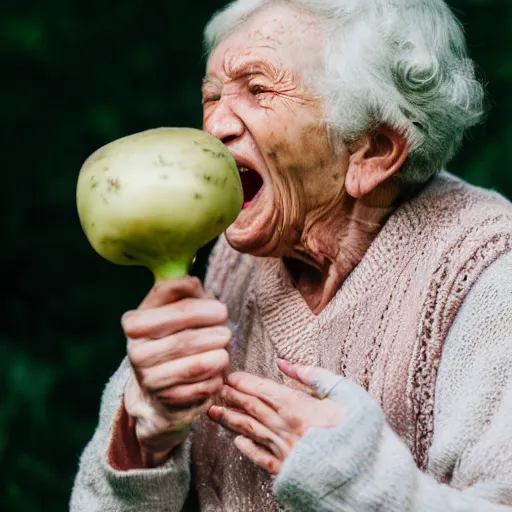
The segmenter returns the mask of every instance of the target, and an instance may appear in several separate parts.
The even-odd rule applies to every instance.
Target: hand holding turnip
[[[125,265],[144,265],[154,273],[156,283],[137,310],[125,314],[121,322],[128,341],[128,355],[134,371],[126,387],[124,398],[127,425],[118,425],[125,433],[112,437],[129,443],[130,431],[135,433],[138,453],[127,461],[128,446],[120,447],[117,465],[122,469],[153,466],[162,462],[174,448],[187,438],[189,425],[211,405],[213,396],[221,390],[229,359],[226,349],[230,339],[230,330],[223,325],[227,319],[227,308],[220,302],[206,298],[199,280],[185,276],[197,250],[224,231],[235,218],[242,207],[243,195],[237,166],[227,149],[220,141],[202,131],[190,129],[161,128],[123,138],[99,149],[84,163],[78,180],[77,203],[81,224],[91,244],[98,253],[112,262]]]
[[[134,372],[125,390],[124,400],[127,413],[133,418],[136,436],[142,452],[142,466],[153,466],[166,459],[170,451],[186,439],[188,435],[188,427],[198,415],[206,412],[213,402],[212,398],[222,390],[223,376],[229,364],[227,348],[232,332],[222,324],[227,320],[227,308],[218,301],[206,298],[199,280],[188,277],[162,282],[155,285],[137,311],[129,312],[123,316],[122,325],[128,339],[128,353]]]

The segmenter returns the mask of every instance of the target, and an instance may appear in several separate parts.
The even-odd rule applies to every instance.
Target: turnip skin
[[[143,265],[152,270],[156,280],[185,276],[197,250],[222,233],[235,219],[243,205],[243,194],[237,165],[227,148],[222,142],[203,131],[189,128],[158,128],[123,137],[97,150],[84,162],[79,175],[77,187],[77,208],[82,227],[91,245],[101,256],[114,263],[124,265]]]

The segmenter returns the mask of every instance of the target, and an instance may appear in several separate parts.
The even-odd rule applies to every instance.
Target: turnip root
[[[234,220],[242,208],[243,194],[237,165],[225,145],[217,139],[203,131],[187,128],[158,128],[124,137],[98,149],[84,162],[79,175],[77,189],[77,208],[82,227],[91,245],[101,256],[114,263],[124,265],[142,265],[149,268],[157,280],[185,276],[197,250],[222,233]]]

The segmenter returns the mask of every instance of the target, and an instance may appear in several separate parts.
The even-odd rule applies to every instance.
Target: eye
[[[259,84],[254,84],[249,86],[249,92],[254,95],[257,95],[262,93],[269,92],[263,85]]]
[[[204,105],[215,102],[220,101],[221,97],[220,94],[213,94],[209,95],[206,95],[204,96],[202,101],[203,105]]]

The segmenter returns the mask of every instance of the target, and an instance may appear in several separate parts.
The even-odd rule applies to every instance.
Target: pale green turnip
[[[199,130],[187,128],[157,128],[121,138],[97,150],[84,162],[79,175],[77,189],[77,208],[82,227],[91,245],[101,256],[114,263],[124,265],[141,265],[149,268],[157,280],[185,276],[197,250],[222,233],[234,220],[242,208],[243,194],[237,165],[225,145],[211,135]]]

